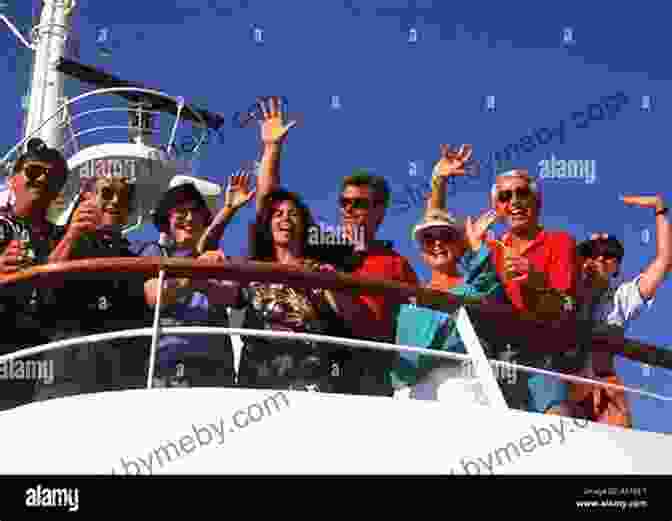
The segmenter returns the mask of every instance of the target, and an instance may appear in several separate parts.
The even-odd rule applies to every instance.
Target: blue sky
[[[285,95],[291,112],[302,114],[303,124],[290,131],[282,165],[282,178],[291,189],[301,191],[319,216],[335,220],[339,179],[356,168],[368,166],[389,179],[398,200],[406,184],[425,183],[442,143],[473,143],[476,158],[483,159],[539,129],[565,124],[564,144],[557,138],[522,155],[516,163],[536,173],[541,159],[595,160],[595,183],[578,179],[545,179],[543,221],[547,228],[566,229],[580,240],[593,230],[619,235],[627,249],[623,270],[628,278],[637,274],[655,255],[655,243],[642,244],[641,230],[654,224],[653,212],[624,206],[617,197],[623,193],[663,194],[672,204],[667,165],[665,124],[670,118],[670,72],[664,52],[671,44],[666,13],[653,1],[638,2],[636,10],[578,2],[507,2],[496,5],[479,0],[449,7],[438,1],[357,2],[325,1],[293,7],[278,3],[187,0],[161,2],[161,9],[150,2],[81,1],[77,21],[82,60],[131,81],[139,81],[226,116],[222,142],[213,139],[201,155],[198,175],[222,182],[243,163],[259,156],[258,130],[232,128],[232,114],[246,109],[257,95]],[[19,139],[20,98],[27,91],[31,56],[7,30],[0,33],[0,67],[7,73],[0,89],[0,108],[7,116],[0,137],[6,151]],[[405,212],[393,212],[384,223],[380,237],[394,240],[398,250],[410,258],[422,278],[429,276],[408,233],[421,214],[417,204]],[[660,290],[653,308],[633,325],[629,335],[665,347],[671,342],[664,323],[672,298],[669,281]],[[475,214],[487,209],[490,175],[481,173],[481,178],[459,183],[447,203],[458,214]],[[672,433],[672,406],[647,399],[632,400],[636,428]],[[670,372],[655,367],[647,377],[638,364],[619,359],[617,369],[627,383],[664,395],[672,395]],[[622,91],[629,100],[612,119],[591,121],[587,128],[577,128],[571,115]],[[245,223],[252,217],[252,209],[245,209],[226,233],[225,252],[238,255],[246,241]],[[7,11],[26,35],[32,19],[28,2],[10,2]],[[108,27],[110,54],[106,56],[96,48],[97,33]],[[562,46],[563,28],[572,27],[574,45]],[[163,117],[161,139],[167,141],[171,118]],[[484,111],[486,96],[495,96],[495,112]],[[253,42],[253,26],[263,30],[263,45]],[[652,111],[640,110],[643,95],[651,96]],[[156,232],[149,226],[137,236],[151,239]],[[409,161],[416,161],[417,176],[409,176]],[[409,43],[409,28],[417,29],[417,42]],[[124,132],[109,135],[111,141],[124,141]],[[340,109],[332,109],[332,96],[338,96]],[[177,142],[192,131],[184,125]],[[68,84],[68,94],[79,92],[79,86]]]

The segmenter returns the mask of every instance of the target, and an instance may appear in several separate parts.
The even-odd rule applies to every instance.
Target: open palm
[[[500,218],[494,210],[490,210],[475,220],[472,220],[470,216],[466,219],[465,226],[465,236],[470,247],[474,252],[479,250],[486,235],[488,228]]]
[[[465,165],[472,155],[472,145],[462,145],[459,150],[455,150],[449,145],[440,145],[441,158],[436,164],[434,168],[434,175],[444,178],[455,176],[462,176],[466,175],[465,170]]]
[[[255,190],[250,190],[249,183],[249,174],[243,173],[238,173],[230,175],[229,183],[226,189],[225,196],[225,205],[238,209],[242,207],[250,201],[255,196],[256,192]]]
[[[289,122],[286,126],[284,123],[284,115],[282,111],[280,97],[270,97],[268,98],[259,98],[257,103],[260,109],[262,117],[260,122],[262,142],[267,145],[280,144],[285,140],[289,129],[296,125],[296,121]]]

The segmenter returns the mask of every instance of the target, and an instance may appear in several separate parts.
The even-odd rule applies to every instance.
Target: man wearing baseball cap
[[[668,209],[662,197],[658,196],[624,196],[620,199],[626,204],[650,209],[655,212],[657,250],[656,257],[645,269],[634,278],[625,282],[618,283],[617,278],[621,269],[624,249],[621,243],[613,236],[602,233],[593,235],[578,246],[577,251],[580,262],[579,294],[581,298],[580,313],[594,322],[596,331],[616,331],[625,335],[633,320],[639,317],[642,311],[651,307],[656,291],[664,281],[672,266],[672,227],[667,217]],[[624,392],[586,384],[571,384],[570,399],[584,410],[586,417],[596,422],[625,427],[632,427],[631,412]],[[589,350],[585,367],[581,375],[607,383],[623,385],[621,379],[616,375],[613,354]]]
[[[26,150],[17,160],[7,184],[9,191],[0,212],[0,275],[8,275],[34,265],[48,263],[55,248],[62,246],[63,230],[47,220],[48,208],[63,188],[69,174],[67,163],[59,151],[48,147],[41,139],[33,138],[27,142]],[[0,301],[0,316],[5,324],[12,324],[11,331],[0,342],[0,354],[7,354],[22,348],[30,347],[48,342],[53,322],[53,294],[49,290],[24,286],[19,288],[3,289]],[[31,400],[34,392],[34,382],[7,380],[0,383],[0,409],[11,408]]]

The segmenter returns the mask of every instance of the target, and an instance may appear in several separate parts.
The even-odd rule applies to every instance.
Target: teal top
[[[396,320],[396,343],[400,345],[462,353],[467,353],[456,328],[456,322],[453,314],[412,305],[402,305]],[[504,302],[508,301],[505,290],[498,278],[490,257],[490,251],[485,242],[478,252],[466,252],[461,261],[465,274],[463,283],[452,288],[448,292],[455,296],[477,301],[487,297]],[[398,366],[391,370],[391,379],[395,388],[413,385],[433,367],[437,366],[438,358],[410,353],[401,353]]]

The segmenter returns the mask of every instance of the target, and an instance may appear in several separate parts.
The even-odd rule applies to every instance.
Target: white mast
[[[64,75],[55,69],[60,58],[64,56],[68,34],[70,29],[70,14],[76,3],[75,0],[43,0],[44,2],[39,25],[33,29],[33,47],[35,52],[33,74],[31,81],[30,96],[26,120],[25,137],[36,129],[41,123],[54,114],[63,100],[64,82]],[[59,148],[63,145],[63,130],[59,127],[62,118],[56,117],[41,129],[39,135],[50,147]]]

